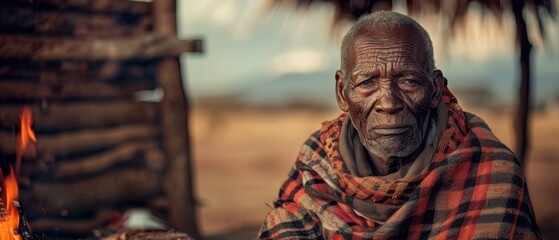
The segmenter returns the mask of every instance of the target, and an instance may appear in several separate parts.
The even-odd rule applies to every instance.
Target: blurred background
[[[181,62],[187,92],[192,99],[191,120],[195,176],[195,191],[199,204],[199,219],[201,231],[208,235],[243,231],[253,234],[262,222],[297,155],[300,146],[310,134],[320,127],[321,122],[332,119],[339,114],[334,93],[334,73],[339,67],[339,49],[342,37],[351,25],[351,17],[339,17],[339,10],[331,1],[209,0],[205,1],[183,0],[178,5],[178,32],[180,37],[202,36],[205,42],[205,51],[202,55],[182,57]],[[434,43],[436,65],[448,79],[449,87],[456,95],[463,108],[482,117],[508,147],[515,150],[515,122],[520,96],[521,72],[519,42],[516,37],[516,25],[513,10],[501,1],[472,1],[459,16],[456,24],[451,24],[433,9],[426,6],[412,15],[429,33]],[[559,22],[544,11],[545,5],[535,6],[527,3],[523,12],[526,21],[528,38],[533,46],[531,56],[531,113],[528,124],[530,142],[525,160],[525,169],[532,200],[539,224],[546,236],[556,236],[559,228],[559,205],[554,202],[559,195],[558,181],[559,156]],[[406,1],[393,1],[392,10],[406,14],[409,10]],[[499,11],[492,11],[490,2],[501,2]],[[539,32],[538,17],[545,31]],[[469,1],[455,1],[460,4]],[[540,10],[536,16],[534,9]]]

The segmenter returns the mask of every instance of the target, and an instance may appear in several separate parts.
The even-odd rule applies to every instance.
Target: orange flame
[[[31,127],[32,123],[32,112],[30,106],[25,106],[20,113],[20,134],[17,141],[16,158],[16,168],[15,172],[10,165],[10,173],[4,178],[0,170],[0,178],[2,181],[2,196],[4,201],[0,201],[4,205],[0,205],[0,218],[0,239],[15,240],[21,240],[21,236],[17,232],[19,227],[20,217],[18,208],[15,204],[18,197],[18,187],[16,177],[16,175],[20,168],[22,159],[24,154],[36,155],[36,151],[35,146],[28,143],[32,142],[36,142],[36,137]]]
[[[30,145],[29,142],[37,142],[36,137],[31,127],[32,125],[32,109],[28,106],[24,106],[20,114],[20,135],[18,139],[16,167],[16,173],[19,171],[21,164],[23,154],[29,152],[32,156],[36,156],[36,150],[34,145]]]
[[[3,179],[4,187],[2,190],[5,194],[5,209],[7,212],[7,216],[0,216],[0,238],[3,240],[20,240],[21,236],[15,232],[19,228],[20,217],[19,212],[14,203],[18,197],[18,188],[16,179],[15,174],[12,168],[10,166],[10,173]]]

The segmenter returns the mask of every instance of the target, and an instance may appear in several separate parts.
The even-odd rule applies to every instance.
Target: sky
[[[311,101],[328,101],[334,98],[334,73],[339,67],[339,49],[343,35],[350,26],[349,22],[341,25],[338,30],[331,30],[333,8],[326,4],[314,4],[309,11],[280,8],[268,10],[264,0],[180,0],[178,6],[178,33],[181,38],[201,37],[204,42],[204,54],[184,54],[181,60],[188,93],[192,98],[215,97],[241,93],[251,101],[265,102],[270,100],[277,101],[288,98],[298,98]],[[510,102],[517,97],[520,70],[518,56],[514,40],[514,28],[512,14],[506,14],[502,24],[482,18],[478,11],[469,11],[467,29],[450,38],[441,33],[442,27],[436,16],[416,18],[428,31],[434,43],[436,65],[448,79],[450,88],[486,87],[491,89],[501,101]],[[556,24],[548,29],[545,45],[534,33],[531,39],[535,46],[532,61],[534,94],[536,101],[540,102],[553,93],[559,92],[559,21],[546,19],[546,24]],[[405,12],[405,6],[395,5],[396,11]],[[527,15],[528,24],[535,24],[531,15]]]

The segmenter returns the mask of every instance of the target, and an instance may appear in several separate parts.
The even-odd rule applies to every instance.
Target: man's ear
[[[438,107],[442,97],[444,86],[444,82],[445,80],[443,75],[441,71],[437,69],[433,73],[434,93],[431,100],[430,105],[431,108],[434,108]]]
[[[338,70],[335,75],[336,83],[336,96],[339,107],[342,111],[347,112],[349,108],[346,99],[344,88],[345,83],[344,82],[344,76],[342,72],[343,71]]]

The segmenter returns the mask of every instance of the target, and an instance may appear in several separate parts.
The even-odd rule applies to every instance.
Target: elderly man
[[[542,238],[536,224],[524,177],[518,161],[512,152],[497,139],[482,119],[461,109],[448,87],[442,72],[435,67],[431,40],[425,30],[411,18],[394,12],[376,12],[358,20],[342,41],[341,68],[335,75],[336,94],[339,107],[344,113],[336,119],[327,122],[305,142],[293,167],[259,233],[259,239],[508,239],[535,239]]]

